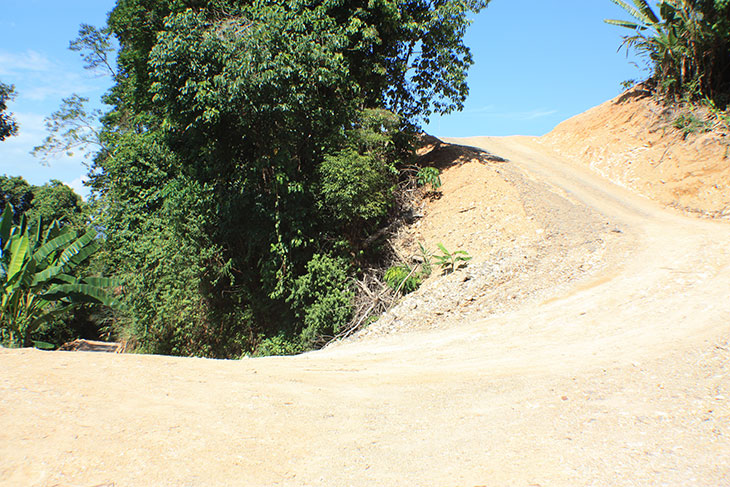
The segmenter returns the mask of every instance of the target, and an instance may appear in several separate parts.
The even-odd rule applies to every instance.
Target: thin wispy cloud
[[[33,50],[27,50],[21,53],[16,53],[4,51],[0,51],[0,75],[5,76],[17,75],[28,71],[37,73],[44,72],[49,72],[58,68],[57,64],[53,62],[46,56]]]
[[[464,110],[464,114],[487,116],[491,118],[497,118],[521,121],[528,121],[543,118],[558,113],[558,110],[552,109],[539,108],[527,111],[500,111],[493,105],[488,105],[483,107]]]
[[[526,112],[513,112],[513,117],[519,120],[533,120],[546,117],[555,114],[559,111],[554,109],[553,110],[539,109],[530,111]]]
[[[34,102],[42,102],[48,100],[60,99],[75,93],[85,95],[102,92],[112,82],[107,78],[101,78],[83,70],[80,65],[66,65],[59,61],[55,60],[40,52],[29,50],[22,52],[11,52],[4,50],[0,50],[0,78],[3,82],[16,85],[17,97],[17,103],[23,99]]]
[[[85,164],[89,162],[82,151],[78,151],[70,155],[60,154],[50,159],[46,165],[38,158],[30,154],[33,148],[43,143],[47,133],[45,127],[44,116],[32,113],[19,112],[14,114],[19,126],[19,131],[17,135],[6,139],[0,145],[0,174],[13,176],[22,174],[30,182],[34,184],[41,184],[51,178],[71,181],[69,185],[75,188],[84,188],[80,180],[69,178],[67,174],[86,174]],[[89,191],[78,193],[85,197]]]

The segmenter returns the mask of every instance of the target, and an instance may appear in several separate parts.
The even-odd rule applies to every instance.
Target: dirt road
[[[582,169],[556,159],[527,138],[476,138],[458,140],[509,159],[509,166],[549,185],[554,194],[600,213],[631,241],[631,245],[608,255],[610,268],[569,289],[519,309],[449,329],[397,334],[343,344],[299,357],[220,361],[132,355],[0,350],[0,486],[266,486],[630,486],[635,485],[730,486],[730,226],[725,223],[692,219],[667,211]]]

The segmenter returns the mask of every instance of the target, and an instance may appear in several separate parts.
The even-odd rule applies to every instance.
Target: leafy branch
[[[49,134],[41,145],[34,148],[31,152],[34,157],[39,157],[44,164],[48,164],[50,158],[64,154],[71,157],[76,150],[86,150],[85,157],[89,157],[94,151],[88,148],[95,146],[100,149],[102,145],[100,137],[98,121],[102,114],[100,110],[87,111],[85,105],[89,101],[88,98],[74,94],[62,100],[61,108],[45,119],[45,125]]]

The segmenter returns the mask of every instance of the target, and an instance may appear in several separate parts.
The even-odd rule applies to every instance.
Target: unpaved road
[[[579,168],[564,164],[525,138],[476,138],[459,140],[506,158],[532,178],[548,183],[556,194],[595,210],[620,227],[632,245],[607,257],[612,266],[589,280],[538,303],[451,329],[399,334],[340,345],[299,357],[220,361],[132,355],[0,350],[0,484],[11,486],[195,486],[199,485],[366,486],[715,486],[730,485],[730,226],[725,223],[692,219],[666,211]]]

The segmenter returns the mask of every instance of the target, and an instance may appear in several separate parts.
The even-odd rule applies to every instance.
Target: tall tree
[[[109,16],[109,28],[120,44],[117,80],[107,99],[114,108],[105,118],[105,148],[95,160],[91,182],[100,199],[109,254],[126,277],[131,311],[129,330],[152,351],[227,356],[253,349],[262,338],[284,334],[306,347],[318,342],[318,336],[334,333],[348,316],[349,279],[343,278],[367,257],[361,243],[393,214],[392,189],[400,166],[410,155],[409,136],[420,121],[432,115],[460,109],[467,94],[466,74],[472,58],[463,40],[469,14],[487,5],[481,0],[287,1],[120,0]],[[306,282],[321,283],[304,290]]]

